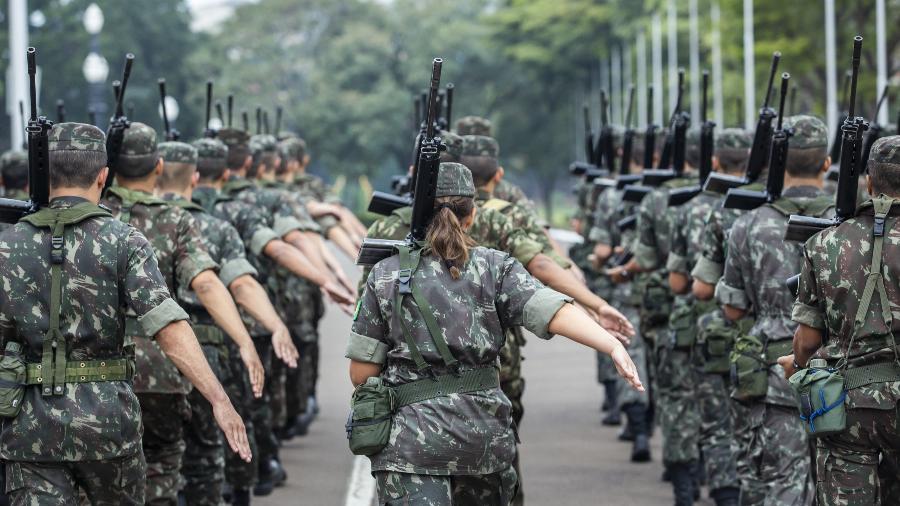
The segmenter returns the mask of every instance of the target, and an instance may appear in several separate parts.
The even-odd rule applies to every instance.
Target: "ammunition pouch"
[[[695,305],[690,301],[684,300],[677,301],[669,319],[669,341],[668,346],[673,349],[684,350],[692,348],[697,338],[698,327],[697,324],[697,313],[695,309]]]
[[[388,443],[392,425],[396,399],[394,392],[391,388],[383,384],[381,377],[369,377],[365,383],[356,387],[351,399],[351,411],[345,426],[351,452],[355,455],[373,455],[381,452]]]
[[[753,335],[741,334],[736,338],[731,355],[731,377],[734,388],[734,397],[739,400],[750,401],[763,397],[767,394],[769,368],[777,363],[777,358],[791,353],[792,339],[770,342],[765,344]]]
[[[664,278],[663,271],[657,271],[648,275],[642,290],[640,319],[642,328],[658,327],[665,324],[669,321],[672,310],[673,300],[670,290]]]
[[[725,374],[731,372],[731,364],[730,355],[736,339],[741,333],[741,323],[730,323],[722,317],[713,317],[706,325],[701,328],[698,334],[700,349],[704,359],[702,369],[705,374]]]
[[[26,375],[26,367],[21,355],[21,346],[15,342],[8,342],[3,356],[0,360],[0,417],[13,418],[17,416],[20,410],[24,394]]]

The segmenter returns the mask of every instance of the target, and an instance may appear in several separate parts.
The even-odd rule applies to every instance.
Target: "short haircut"
[[[251,166],[247,173],[247,177],[254,178],[258,176],[261,166],[264,164],[268,171],[275,169],[275,163],[278,158],[277,152],[273,152],[263,151],[263,152],[254,153]]]
[[[827,146],[815,146],[817,147],[801,148],[794,149],[789,147],[787,156],[786,171],[791,176],[807,178],[816,177],[820,172],[825,163],[828,153]]]
[[[133,179],[142,178],[150,174],[154,169],[159,160],[159,155],[157,151],[153,153],[140,155],[120,155],[117,160],[116,168],[116,174],[124,178],[129,178]]]
[[[184,162],[171,162],[165,161],[163,171],[157,180],[157,186],[161,188],[172,189],[184,189],[190,186],[194,173],[197,169],[195,164]]]
[[[685,155],[685,160],[688,165],[692,167],[699,167],[701,155],[699,143],[695,142],[686,142]]]
[[[229,146],[228,149],[227,161],[226,161],[228,169],[238,170],[242,168],[247,158],[251,153],[248,147]]]
[[[225,159],[209,158],[200,158],[198,161],[197,168],[201,179],[205,180],[214,181],[220,179],[228,167]]]
[[[497,173],[499,169],[499,165],[497,159],[489,156],[461,156],[461,163],[470,169],[473,179],[473,181],[476,187],[481,187],[488,183]]]
[[[631,157],[631,162],[635,165],[642,167],[644,162],[644,146],[643,139],[634,139],[632,146]],[[630,169],[630,166],[626,168]]]
[[[67,187],[88,188],[93,184],[101,171],[107,164],[107,157],[106,152],[81,150],[51,150],[49,154],[50,176],[50,184],[54,187]]]
[[[27,163],[23,164],[14,164],[4,169],[2,173],[3,185],[8,190],[24,190],[28,185],[28,175],[29,171]]]
[[[873,189],[875,195],[883,194],[891,196],[896,196],[900,195],[900,164],[888,163],[879,163],[870,159],[868,162],[868,173],[870,177]]]
[[[722,171],[731,173],[747,169],[746,168],[746,164],[749,158],[749,150],[742,148],[721,148],[716,150],[715,155],[718,159],[719,165]]]

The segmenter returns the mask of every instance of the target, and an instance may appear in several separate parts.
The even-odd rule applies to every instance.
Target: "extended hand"
[[[326,296],[338,305],[343,305],[350,306],[354,305],[356,301],[354,296],[350,292],[335,281],[329,281],[320,287]]]
[[[253,392],[256,398],[260,398],[263,392],[265,377],[265,372],[262,363],[252,342],[251,342],[239,348],[241,358],[247,370]]]
[[[636,390],[643,392],[645,389],[638,374],[636,366],[628,354],[626,349],[622,346],[617,346],[610,355],[619,375],[624,379]]]
[[[237,413],[226,396],[223,401],[213,404],[213,413],[218,425],[224,433],[230,447],[233,451],[239,454],[242,460],[249,463],[252,459],[252,455],[245,427],[240,415]]]
[[[272,340],[273,348],[277,358],[283,361],[289,368],[296,368],[299,352],[294,344],[287,327],[282,326],[273,333]]]
[[[597,322],[618,339],[626,346],[630,344],[630,338],[635,335],[635,330],[633,326],[623,314],[609,304],[604,302],[600,307],[594,309]]]

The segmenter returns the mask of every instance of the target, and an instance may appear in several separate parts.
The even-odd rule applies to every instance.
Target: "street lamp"
[[[106,118],[107,106],[104,98],[105,92],[105,83],[109,73],[109,66],[107,60],[99,53],[99,36],[105,21],[102,11],[96,3],[92,3],[85,10],[82,20],[86,31],[91,35],[90,46],[90,51],[84,61],[82,69],[85,78],[89,84],[89,91],[88,110],[102,122]]]

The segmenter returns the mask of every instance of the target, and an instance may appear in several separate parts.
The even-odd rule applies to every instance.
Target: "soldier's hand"
[[[212,406],[214,416],[218,425],[225,435],[231,449],[240,456],[242,460],[249,463],[252,459],[252,455],[248,438],[244,424],[240,416],[235,410],[226,396],[222,401],[214,403]]]
[[[241,358],[247,370],[253,392],[256,398],[260,398],[263,393],[265,375],[264,368],[254,346],[251,342],[239,348]]]
[[[614,283],[619,284],[625,283],[630,281],[631,279],[630,273],[626,270],[624,266],[619,266],[607,270],[606,273]]]
[[[273,348],[277,358],[281,360],[290,368],[296,368],[299,356],[299,352],[294,344],[287,327],[281,326],[277,331],[273,333],[272,340]]]
[[[793,354],[777,358],[777,363],[783,367],[785,374],[785,378],[788,379],[797,371],[794,365],[795,358]]]
[[[633,326],[623,314],[609,304],[604,302],[601,306],[593,310],[596,316],[597,322],[626,346],[630,344],[630,337],[635,336],[635,330]]]
[[[340,220],[342,219],[340,208],[332,204],[328,204],[320,202],[311,201],[307,203],[307,209],[312,217],[319,218],[328,215],[330,215]]]
[[[325,295],[334,302],[339,305],[354,305],[356,301],[354,296],[351,293],[353,292],[347,290],[338,283],[334,281],[330,281],[321,286],[321,288]]]
[[[641,380],[638,375],[637,368],[624,346],[617,346],[610,355],[619,375],[624,379],[635,389],[641,392],[645,390]]]

